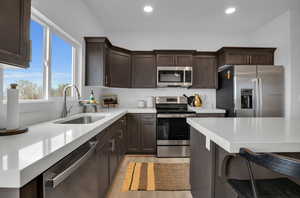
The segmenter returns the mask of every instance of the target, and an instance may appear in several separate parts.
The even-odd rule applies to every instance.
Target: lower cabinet
[[[105,197],[105,195],[108,189],[110,184],[109,167],[109,155],[110,143],[108,142],[102,142],[104,143],[99,143],[99,145],[97,149],[97,153],[98,157],[97,161],[99,172],[98,170],[99,178],[99,184],[98,189],[99,187],[99,193],[100,197]]]
[[[210,143],[210,151],[206,147],[206,137],[191,127],[191,142],[190,140],[191,146],[190,169],[190,177],[191,191],[194,198],[203,198],[201,197],[210,198],[214,198],[214,173],[215,169],[214,158],[214,145]]]
[[[99,133],[99,134],[91,140],[97,143],[96,147],[86,164],[80,166],[77,170],[67,177],[63,187],[68,186],[67,189],[71,189],[76,185],[83,186],[86,191],[82,191],[79,187],[72,191],[67,191],[73,193],[73,195],[66,193],[66,198],[73,197],[83,197],[86,195],[92,194],[100,198],[105,198],[107,192],[115,176],[119,165],[127,152],[132,153],[155,153],[156,141],[156,114],[132,114],[121,118],[106,129]],[[44,198],[43,193],[44,188],[43,184],[43,173],[20,189],[20,198]],[[53,192],[51,197],[55,197],[56,193],[62,193],[66,188],[65,188],[57,192]],[[69,160],[68,155],[62,160]],[[78,152],[74,150],[76,156]],[[58,188],[62,187],[60,184]]]
[[[156,150],[156,114],[128,114],[127,117],[127,129],[126,133],[127,145],[127,153],[132,154],[155,154]]]
[[[106,194],[109,187],[112,183],[118,168],[118,167],[122,160],[125,154],[126,145],[125,144],[126,140],[125,137],[126,127],[125,123],[127,118],[123,117],[98,135],[99,145],[97,149],[98,158],[97,160],[99,171],[99,192],[100,198],[104,198]]]

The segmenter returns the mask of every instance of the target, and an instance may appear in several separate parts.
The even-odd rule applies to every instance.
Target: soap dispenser
[[[89,99],[89,103],[92,104],[96,104],[96,101],[94,96],[94,92],[91,88],[91,93]]]

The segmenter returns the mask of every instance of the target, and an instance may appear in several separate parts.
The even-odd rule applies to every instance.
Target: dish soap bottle
[[[94,92],[91,88],[91,94],[89,98],[89,103],[92,104],[96,104],[96,101],[94,96]]]
[[[195,94],[194,102],[194,106],[197,107],[202,107],[202,102],[201,98],[199,94]]]

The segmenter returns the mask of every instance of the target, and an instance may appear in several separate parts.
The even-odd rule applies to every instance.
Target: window
[[[31,27],[30,32],[32,43],[32,60],[28,69],[4,69],[4,92],[6,97],[6,91],[8,87],[9,89],[11,83],[17,83],[20,95],[20,99],[43,99],[43,52],[44,46],[43,48],[44,38],[44,26],[34,21],[31,21]]]
[[[20,99],[28,100],[41,99],[47,99],[50,97],[61,97],[63,94],[63,88],[68,84],[73,83],[73,72],[75,63],[74,58],[77,44],[74,44],[73,40],[66,39],[70,36],[60,36],[66,34],[54,28],[52,22],[50,26],[42,20],[31,20],[30,35],[32,42],[32,60],[28,69],[4,69],[4,97],[6,97],[6,91],[12,83],[17,83],[20,91]],[[71,91],[67,94],[70,95]]]
[[[52,42],[51,47],[52,45],[51,58],[51,72],[52,70],[51,77],[52,77],[51,84],[51,96],[62,96],[63,94],[63,88],[67,85],[71,83],[72,83],[72,45],[71,45],[65,41],[55,34],[52,34]]]

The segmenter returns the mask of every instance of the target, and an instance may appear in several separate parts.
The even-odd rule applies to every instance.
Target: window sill
[[[38,100],[19,100],[19,103],[22,104],[45,104],[50,103],[48,104],[53,103],[56,101],[51,100],[47,100],[42,99]],[[7,104],[7,100],[3,100],[3,104]]]

